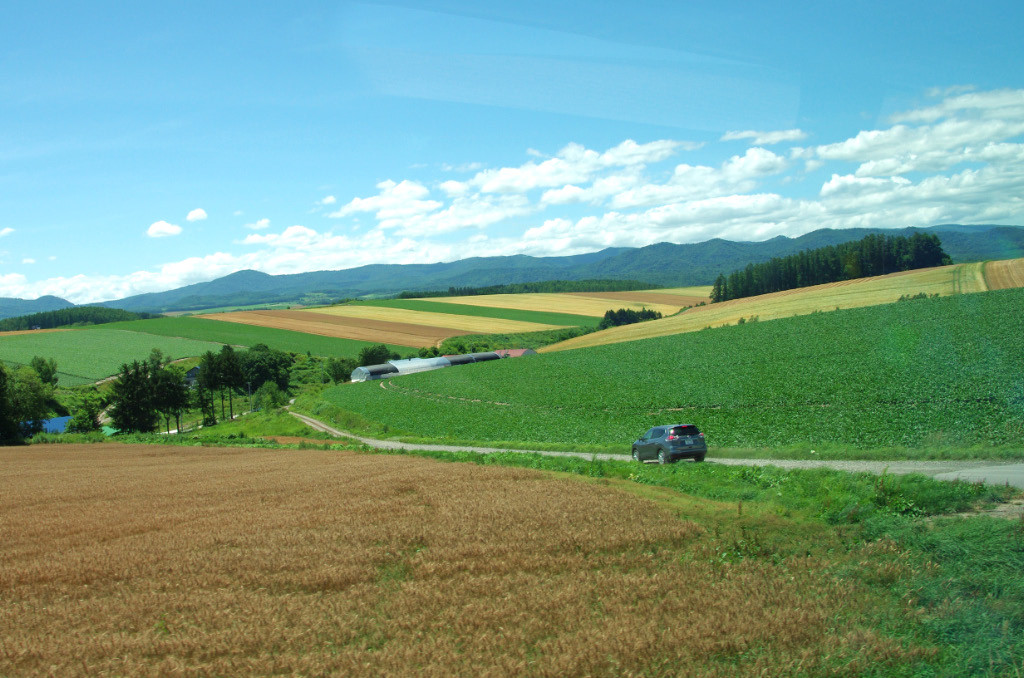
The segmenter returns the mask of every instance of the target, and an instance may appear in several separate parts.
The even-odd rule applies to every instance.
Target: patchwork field
[[[528,470],[330,451],[179,448],[109,445],[0,448],[3,557],[0,561],[0,675],[685,675],[849,675],[906,668],[940,656],[925,640],[888,637],[898,603],[863,583],[898,578],[911,566],[890,542],[857,549],[849,559],[863,558],[863,577],[837,569],[838,540],[823,526],[766,513],[743,519],[734,507],[651,489],[663,504],[610,487]],[[686,518],[699,515],[707,527]]]
[[[200,355],[208,350],[219,351],[221,344],[176,337],[151,335],[99,326],[95,328],[44,333],[36,332],[11,336],[7,333],[0,335],[0,359],[6,363],[25,365],[36,355],[57,360],[59,385],[72,386],[95,382],[117,373],[123,363],[145,359],[153,348],[159,348],[165,355],[175,358]]]
[[[626,301],[617,297],[613,299],[595,296],[591,293],[535,293],[531,294],[505,294],[453,297],[444,297],[445,303],[475,306],[575,314],[602,318],[608,309],[626,308],[638,310],[646,308],[668,315],[678,312],[683,305],[671,302],[659,303],[647,303],[640,301]],[[636,293],[621,293],[630,295],[637,294],[645,296],[650,290]]]
[[[916,300],[760,322],[537,356],[400,377],[381,382],[339,386],[323,392],[324,400],[370,424],[370,431],[452,441],[589,444],[619,444],[625,453],[631,441],[649,427],[666,421],[695,422],[707,435],[709,447],[770,447],[829,444],[859,449],[925,445],[969,448],[1018,445],[1024,434],[1024,408],[1020,366],[1024,364],[1024,288]]]
[[[459,330],[461,334],[472,333],[488,334],[497,333],[520,333],[558,329],[563,326],[497,318],[423,311],[381,306],[344,305],[316,309],[304,312],[313,315],[323,314],[355,319],[360,319],[418,325],[428,327],[441,327]]]
[[[686,288],[617,292],[588,292],[570,293],[579,296],[625,302],[662,305],[667,304],[676,305],[680,308],[699,305],[701,302],[710,303],[710,287],[697,287],[695,288]]]
[[[892,303],[903,296],[983,292],[987,289],[982,262],[931,268],[789,290],[692,308],[672,317],[610,329],[578,337],[541,349],[544,353],[691,332],[706,328],[737,324],[742,319],[771,320],[822,311],[829,311]]]
[[[302,332],[317,335],[418,348],[435,345],[447,337],[469,333],[453,327],[429,326],[364,318],[354,318],[318,312],[295,310],[280,311],[250,311],[226,313],[213,316],[199,316],[229,322]]]
[[[386,299],[384,300],[363,300],[351,305],[360,307],[371,306],[404,309],[434,313],[462,315],[490,318],[496,318],[526,322],[559,326],[594,326],[600,321],[597,317],[584,315],[478,306],[473,306],[466,304],[451,304],[435,299]]]
[[[101,327],[129,330],[142,333],[166,336],[174,336],[248,347],[261,343],[275,349],[289,352],[328,356],[356,357],[361,349],[378,342],[361,341],[268,327],[221,321],[219,314],[206,317],[166,317],[109,324]],[[392,350],[405,351],[408,346],[388,345]]]

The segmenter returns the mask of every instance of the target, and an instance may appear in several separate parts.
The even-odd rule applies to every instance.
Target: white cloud
[[[208,218],[208,216],[205,210],[201,208],[196,208],[198,209],[191,210],[187,215],[186,219],[188,222],[192,222],[204,220]]]
[[[36,262],[37,261],[33,258],[29,258],[27,257],[22,259],[22,264],[35,264]]]
[[[316,204],[323,206],[331,205],[335,204],[337,200],[334,195],[327,195]]]
[[[152,223],[147,230],[147,235],[152,238],[166,237],[178,235],[182,232],[182,228],[179,226],[162,220]]]
[[[676,167],[671,178],[663,184],[646,184],[623,191],[613,197],[611,205],[616,208],[646,207],[688,200],[693,200],[752,190],[756,187],[757,179],[782,172],[788,165],[787,159],[761,147],[751,147],[741,156],[733,156],[717,168],[706,166],[683,164]]]
[[[0,229],[0,237],[3,237],[15,232],[15,229],[8,227],[4,227],[6,228]]]
[[[378,195],[367,198],[355,198],[338,210],[328,215],[334,218],[342,217],[361,212],[374,212],[379,220],[398,219],[424,214],[442,207],[443,203],[426,199],[429,195],[429,189],[417,182],[405,180],[399,183],[389,180],[376,184],[379,191]]]
[[[788,129],[790,130],[772,131],[767,132],[750,130],[742,131],[730,131],[725,133],[721,138],[722,141],[738,140],[745,139],[752,139],[755,145],[771,145],[783,142],[794,141],[798,141],[804,139],[808,136],[807,133],[799,129]]]
[[[263,230],[269,228],[271,221],[267,218],[261,218],[255,222],[246,224],[245,227],[254,230]]]

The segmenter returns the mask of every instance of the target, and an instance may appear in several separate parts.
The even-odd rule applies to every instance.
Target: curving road
[[[918,473],[942,480],[961,480],[1013,486],[1024,489],[1024,463],[985,460],[951,461],[932,460],[928,461],[874,461],[731,459],[715,459],[708,456],[707,463],[756,466],[771,465],[783,468],[809,468],[822,467],[853,472],[860,472],[904,474]],[[509,452],[531,453],[552,456],[573,456],[588,459],[627,460],[625,455],[601,454],[561,451],[521,450],[467,446],[416,444],[370,438],[339,430],[319,420],[294,412],[289,412],[312,428],[339,437],[349,438],[380,449],[413,449],[437,451],[466,451],[482,453]]]

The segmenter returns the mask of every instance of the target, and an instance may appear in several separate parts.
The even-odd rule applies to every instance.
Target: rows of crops
[[[122,363],[145,359],[153,348],[158,348],[166,355],[176,358],[200,355],[208,350],[219,350],[220,344],[179,337],[154,335],[109,328],[109,324],[94,329],[14,335],[0,338],[0,360],[10,364],[28,364],[35,355],[55,359],[58,367],[59,385],[74,386],[97,381],[117,373]]]
[[[859,447],[935,444],[1012,444],[1024,437],[1024,355],[1024,290],[1003,291],[927,299],[720,328],[687,334],[436,371],[379,382],[335,387],[324,395],[330,402],[398,432],[452,439],[590,443],[629,442],[650,425],[675,421],[696,422],[707,434],[712,446],[776,446],[799,442],[848,444]]]
[[[155,335],[179,337],[250,347],[261,342],[271,348],[291,352],[330,356],[355,357],[363,347],[370,346],[369,342],[323,336],[294,331],[191,317],[167,317],[110,324],[102,327],[128,330]],[[390,346],[391,350],[407,354],[411,350],[404,346]]]
[[[463,304],[454,304],[438,301],[419,299],[388,299],[386,300],[360,300],[357,306],[372,306],[396,308],[417,311],[504,319],[560,326],[594,326],[600,321],[599,317],[572,314],[478,306]],[[609,301],[609,308],[614,308],[615,301]]]

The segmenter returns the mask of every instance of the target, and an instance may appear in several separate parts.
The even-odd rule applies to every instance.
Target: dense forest
[[[9,331],[28,330],[36,328],[45,329],[83,325],[89,325],[148,318],[153,316],[147,313],[136,313],[113,308],[94,306],[81,306],[43,312],[0,320],[0,331]]]
[[[871,234],[860,240],[801,252],[790,256],[773,258],[763,263],[751,264],[726,276],[722,273],[715,280],[711,296],[712,303],[814,285],[881,275],[901,271],[951,264],[952,260],[943,250],[938,235],[916,232],[908,237]]]
[[[589,280],[558,280],[494,285],[481,287],[450,287],[446,290],[428,291],[402,291],[397,298],[413,298],[507,294],[538,293],[593,292],[628,291],[656,289],[663,286],[632,280],[611,280],[591,279]]]

